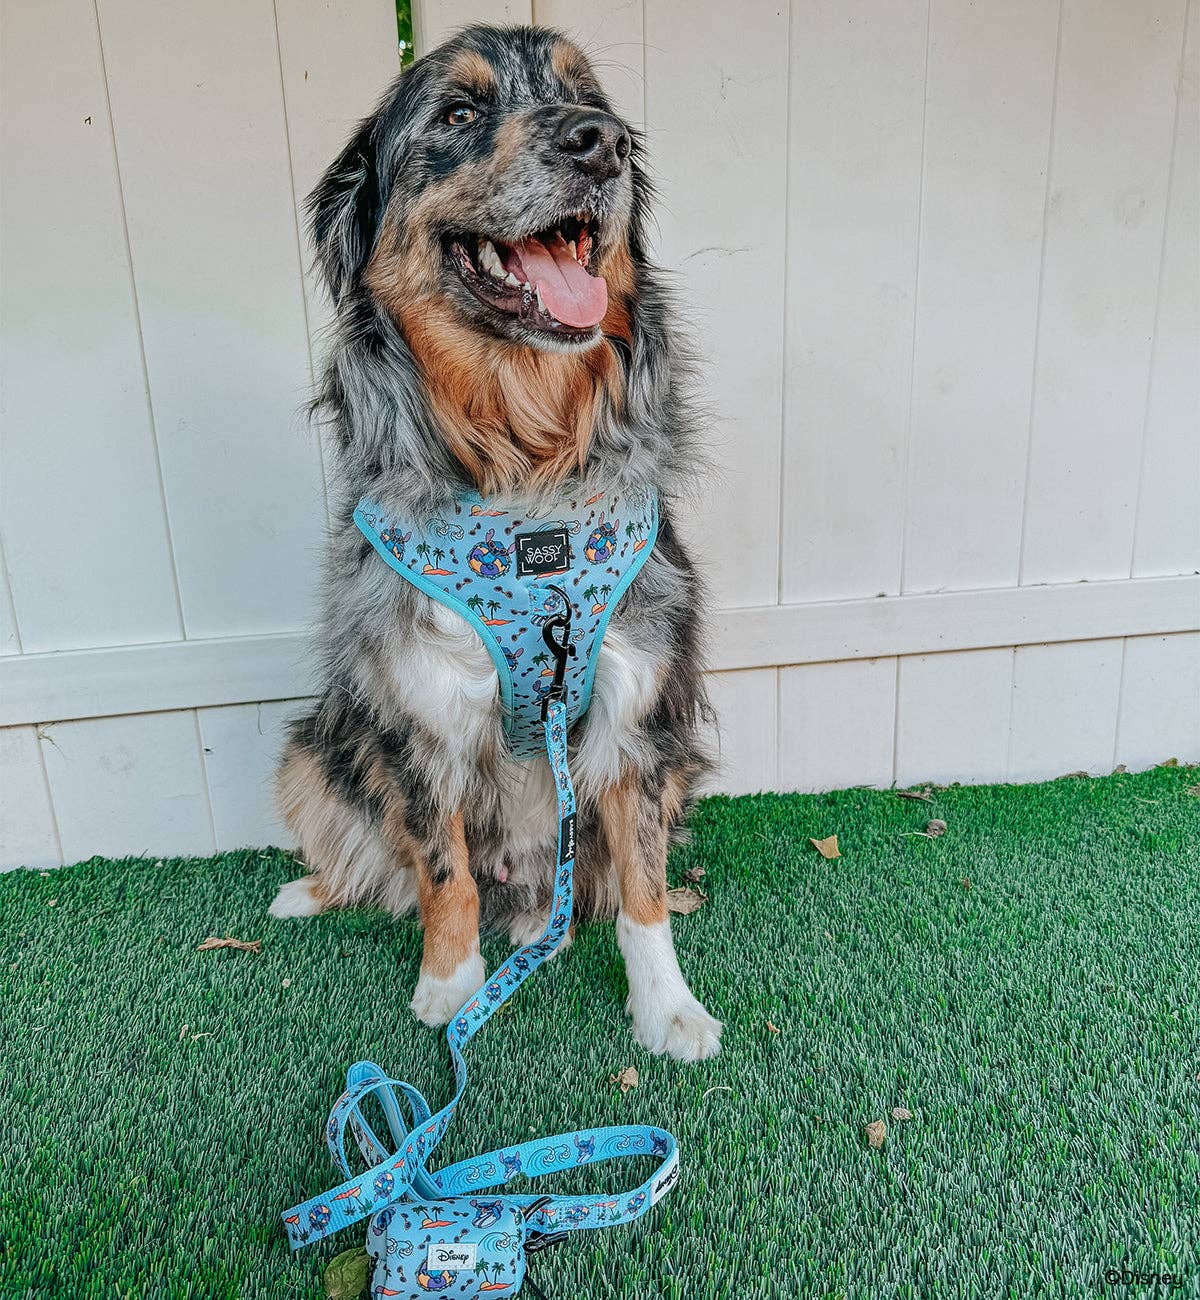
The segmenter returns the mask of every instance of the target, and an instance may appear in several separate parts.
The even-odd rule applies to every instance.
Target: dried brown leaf
[[[825,859],[830,860],[841,857],[838,845],[838,838],[835,834],[824,839],[818,839],[810,837],[810,842]]]
[[[685,882],[693,884],[697,883],[705,877],[706,873],[706,869],[702,867],[695,867],[685,870],[682,874],[682,878]]]
[[[698,910],[707,900],[707,895],[698,890],[690,888],[678,888],[667,891],[667,906],[669,911],[678,914],[689,914]]]
[[[912,791],[900,790],[896,791],[897,796],[904,799],[919,800],[929,802],[933,801],[934,797],[932,790],[928,787],[923,790]]]
[[[209,936],[196,949],[200,952],[226,948],[257,953],[261,952],[261,940],[251,941],[245,941],[229,937],[221,938]]]
[[[1157,765],[1161,768],[1176,768],[1180,765],[1178,757],[1169,757]]]
[[[635,1067],[629,1066],[622,1069],[609,1077],[609,1083],[619,1086],[623,1095],[639,1085],[639,1074]]]
[[[773,1034],[778,1034],[782,1031],[769,1020],[766,1023],[766,1027],[769,1032]]]
[[[946,833],[947,828],[947,824],[944,820],[938,819],[932,819],[926,824],[925,833],[931,839],[936,838]]]
[[[882,1149],[886,1138],[886,1123],[882,1120],[876,1120],[866,1124],[866,1135],[869,1146],[874,1149]]]
[[[961,883],[965,889],[969,890],[972,887],[968,878],[963,878]]]
[[[911,1120],[914,1117],[911,1111],[903,1107],[894,1107],[891,1112],[893,1119],[899,1121]]]
[[[183,1041],[186,1037],[189,1031],[190,1026],[186,1023],[183,1023],[180,1030],[178,1041]]]

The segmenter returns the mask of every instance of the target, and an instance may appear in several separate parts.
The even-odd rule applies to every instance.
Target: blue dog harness
[[[658,533],[657,501],[652,489],[569,498],[532,514],[520,504],[461,494],[445,517],[421,522],[390,517],[373,502],[362,500],[353,517],[368,541],[400,576],[458,613],[478,631],[497,668],[507,739],[515,755],[528,758],[544,744],[558,793],[558,868],[549,922],[539,940],[517,950],[459,1010],[445,1031],[457,1088],[451,1100],[436,1113],[416,1089],[362,1060],[348,1070],[346,1091],[335,1102],[326,1127],[327,1144],[345,1182],[283,1213],[284,1227],[293,1250],[370,1216],[367,1247],[374,1264],[370,1295],[422,1300],[434,1292],[449,1300],[496,1291],[515,1296],[526,1278],[526,1255],[554,1244],[571,1231],[628,1222],[641,1216],[678,1181],[678,1149],[670,1133],[643,1124],[589,1129],[518,1143],[433,1172],[426,1167],[466,1090],[467,1072],[462,1049],[560,944],[572,915],[576,804],[567,761],[567,729],[588,705],[600,647],[612,610],[648,557]],[[632,1154],[658,1158],[654,1174],[632,1189],[614,1196],[481,1195],[519,1175],[534,1176]],[[382,1107],[390,1142],[379,1139],[361,1107],[373,1095]],[[367,1168],[353,1175],[343,1140],[349,1126]]]
[[[356,524],[373,547],[400,576],[458,614],[478,632],[497,669],[507,739],[516,757],[533,757],[544,747],[541,704],[557,683],[544,635],[547,619],[567,612],[571,622],[570,647],[562,681],[568,726],[588,708],[601,643],[614,607],[649,557],[658,534],[657,497],[651,489],[625,490],[576,496],[526,509],[520,502],[500,502],[471,493],[461,494],[443,517],[425,521],[399,519],[364,499],[353,514]]]

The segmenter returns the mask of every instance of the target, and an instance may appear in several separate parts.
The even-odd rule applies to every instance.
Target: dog
[[[310,874],[283,885],[270,910],[277,917],[309,916],[330,908],[375,904],[399,915],[417,908],[425,935],[412,1010],[427,1025],[444,1025],[484,980],[479,924],[507,929],[514,945],[535,940],[548,919],[556,865],[556,791],[545,757],[519,760],[504,745],[496,668],[472,626],[389,570],[351,521],[355,503],[365,496],[410,518],[437,518],[462,490],[529,501],[572,484],[650,484],[659,494],[658,542],[613,613],[597,664],[591,705],[568,736],[579,807],[575,898],[580,917],[615,917],[635,1037],[649,1051],[692,1062],[718,1053],[721,1027],[687,988],[673,947],[666,898],[667,847],[682,829],[710,762],[703,736],[709,715],[701,674],[702,586],[674,522],[698,464],[697,416],[689,355],[673,327],[670,297],[646,252],[644,229],[651,197],[638,135],[616,115],[584,53],[560,33],[537,26],[467,28],[403,72],[319,182],[307,203],[318,262],[335,308],[331,357],[313,408],[333,426],[339,459],[323,625],[323,691],[314,709],[291,726],[277,776],[278,801]]]

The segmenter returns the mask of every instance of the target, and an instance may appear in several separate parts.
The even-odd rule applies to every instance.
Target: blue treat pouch
[[[428,1202],[405,1201],[388,1206],[370,1219],[366,1246],[372,1261],[371,1296],[412,1298],[436,1295],[451,1300],[497,1292],[507,1297],[517,1294],[526,1275],[526,1225],[523,1210],[505,1199],[455,1198]]]

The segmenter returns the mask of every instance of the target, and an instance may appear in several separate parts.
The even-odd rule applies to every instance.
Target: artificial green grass
[[[542,971],[470,1047],[471,1087],[441,1153],[448,1160],[540,1133],[629,1121],[667,1126],[681,1140],[681,1184],[639,1224],[580,1235],[532,1265],[550,1297],[719,1298],[1149,1294],[1102,1280],[1108,1267],[1183,1275],[1170,1294],[1200,1296],[1200,798],[1188,793],[1200,771],[1166,767],[1143,775],[937,791],[931,804],[874,791],[708,800],[696,811],[693,842],[672,857],[672,877],[702,864],[707,906],[674,922],[682,964],[697,994],[725,1023],[723,1055],[697,1067],[651,1058],[632,1042],[623,1014],[624,980],[612,925],[584,926],[571,952]],[[445,1042],[406,1011],[421,948],[416,924],[362,911],[275,923],[264,912],[279,882],[298,868],[273,850],[160,863],[93,861],[55,873],[15,873],[0,880],[4,944],[0,1151],[0,1295],[7,1297],[321,1297],[324,1262],[364,1238],[358,1230],[290,1257],[277,1214],[335,1181],[320,1132],[349,1063],[367,1055],[441,1102],[449,1087]],[[565,1177],[556,1186],[621,1189],[645,1173],[611,1163]],[[262,953],[195,950],[208,934],[262,940]],[[608,1077],[626,1064],[640,1070],[640,1086],[622,1096]],[[827,863],[808,842],[836,832],[843,856]],[[867,1146],[863,1126],[882,1117],[889,1130],[881,1151]],[[949,826],[940,838],[913,836],[934,816]],[[490,965],[507,950],[494,938],[484,945]]]

